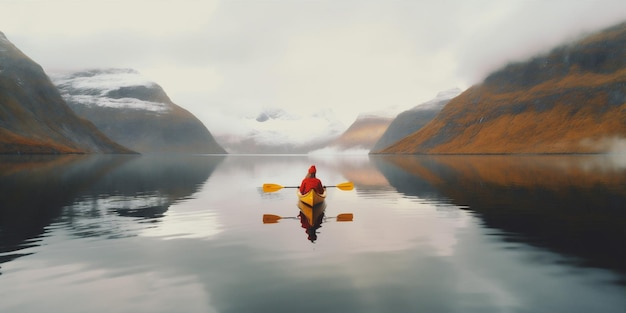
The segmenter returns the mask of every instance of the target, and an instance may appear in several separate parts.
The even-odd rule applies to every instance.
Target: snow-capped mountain
[[[229,153],[240,153],[244,154],[259,153],[305,153],[325,146],[340,135],[345,129],[345,125],[336,118],[332,110],[322,110],[308,115],[294,114],[283,109],[271,108],[266,108],[261,111],[244,117],[238,122],[243,130],[236,134],[216,136],[218,140]]]
[[[165,94],[157,84],[148,80],[133,69],[108,69],[106,70],[92,70],[70,73],[61,73],[51,74],[51,78],[57,86],[63,93],[64,98],[70,102],[79,103],[88,107],[95,107],[121,109],[143,110],[159,113],[165,113],[170,110],[171,105]],[[131,91],[138,91],[144,89],[144,95],[130,94]],[[156,91],[151,97],[147,94],[150,89]]]
[[[226,152],[215,140],[206,127],[192,114],[172,102],[162,88],[156,83],[149,80],[133,69],[98,69],[68,73],[57,73],[50,76],[70,107],[80,116],[94,123],[98,129],[114,140],[136,151],[143,153],[212,153],[221,154]]]

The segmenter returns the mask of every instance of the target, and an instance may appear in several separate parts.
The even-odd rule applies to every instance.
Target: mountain
[[[162,88],[157,84],[147,79],[135,70],[129,69],[96,69],[69,73],[58,73],[50,76],[68,104],[76,114],[94,123],[96,127],[112,139],[132,149],[142,153],[199,153],[222,154],[227,152],[217,142],[205,126],[193,114],[173,103]]]
[[[525,62],[510,64],[488,76],[481,84],[472,87],[448,103],[431,123],[380,152],[384,153],[471,154],[545,153],[603,153],[612,151],[616,145],[623,145],[626,137],[626,22],[585,37],[571,44],[561,46],[544,55],[537,56]]]
[[[331,110],[312,111],[312,113],[307,115],[296,114],[279,108],[265,108],[258,112],[251,113],[240,120],[237,126],[237,131],[227,135],[216,136],[219,141],[229,153],[252,154],[300,154],[323,148],[340,136],[345,129],[344,124],[336,118],[335,113]]]
[[[0,32],[0,154],[52,154],[75,153],[133,153],[132,151],[116,143],[104,135],[89,121],[79,118],[68,106],[41,67],[12,44],[2,32]]]
[[[393,120],[392,118],[373,115],[360,115],[355,121],[343,134],[329,144],[324,150],[330,149],[332,152],[351,150],[370,150],[383,134]]]
[[[438,93],[434,99],[418,105],[410,109],[399,114],[392,122],[377,142],[372,146],[372,151],[378,151],[387,147],[401,139],[420,129],[434,118],[451,99],[459,95],[462,91],[458,88],[455,88]]]

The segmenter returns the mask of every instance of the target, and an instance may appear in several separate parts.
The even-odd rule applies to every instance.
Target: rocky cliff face
[[[474,86],[448,103],[431,123],[381,152],[386,153],[470,154],[545,153],[602,153],[612,151],[616,145],[623,145],[626,135],[626,22],[589,36],[572,44],[559,47],[549,53],[522,63],[511,64],[487,77],[482,84]]]
[[[103,69],[51,75],[52,79],[73,111],[80,116],[94,123],[98,129],[117,142],[141,153],[196,153],[219,154],[226,153],[203,124],[192,114],[172,102],[160,86],[148,80],[132,69]]]
[[[112,141],[103,134],[91,123],[78,117],[68,106],[41,67],[18,49],[0,31],[0,154],[48,154],[71,153],[131,153],[132,151]]]
[[[380,138],[372,148],[374,153],[387,147],[422,128],[436,116],[451,99],[459,95],[462,91],[458,88],[454,88],[446,91],[440,92],[434,99],[418,105],[409,110],[400,113],[392,122]]]

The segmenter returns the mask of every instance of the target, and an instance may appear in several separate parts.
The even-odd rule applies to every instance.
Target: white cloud
[[[121,33],[139,33],[146,36],[152,36],[175,35],[181,32],[192,31],[206,24],[216,10],[217,1],[209,0],[179,0],[175,1],[159,0],[59,0],[52,1],[44,0],[5,0],[2,4],[3,8],[0,16],[3,23],[4,30],[8,32],[21,32],[37,34],[41,36],[51,36],[88,37],[110,32]]]
[[[278,65],[282,89],[277,90],[277,100],[280,105],[309,107],[332,106],[346,117],[345,123],[349,123],[365,108],[373,108],[401,103],[410,106],[419,96],[419,84],[422,76],[420,72],[422,62],[414,57],[415,53],[410,42],[395,30],[388,25],[347,25],[342,28],[326,29],[300,35],[290,39],[284,57]]]
[[[326,148],[320,149],[309,152],[308,154],[313,156],[336,155],[368,155],[370,151],[370,149],[363,148],[361,149],[356,148],[354,149],[342,149],[335,147],[328,147]]]
[[[157,83],[167,92],[170,97],[184,99],[188,93],[196,96],[200,96],[203,101],[210,101],[210,95],[218,90],[221,86],[223,82],[223,78],[217,70],[212,66],[208,65],[186,66],[167,64],[153,64],[148,67],[142,68],[141,72],[144,76]]]
[[[571,1],[563,0],[541,1],[510,0],[500,1],[500,5],[495,4],[483,15],[473,23],[467,25],[472,30],[460,38],[459,46],[455,50],[459,67],[456,72],[456,76],[472,83],[480,82],[491,72],[511,62],[518,62],[547,51],[557,46],[576,39],[582,35],[622,22],[626,21],[626,3],[618,0],[589,0]]]
[[[286,111],[280,116],[262,121],[257,120],[258,114],[247,114],[247,116],[238,119],[238,123],[243,126],[239,130],[241,135],[254,139],[257,143],[269,145],[286,144],[299,146],[305,144],[325,139],[329,139],[337,136],[347,127],[339,121],[335,119],[335,114],[331,111],[322,111],[312,112],[306,115],[293,114]]]

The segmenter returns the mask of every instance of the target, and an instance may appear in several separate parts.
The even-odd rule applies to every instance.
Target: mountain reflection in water
[[[624,312],[624,228],[625,165],[605,156],[281,156],[206,155],[202,156],[112,156],[2,157],[0,166],[0,311],[5,312],[235,312],[514,312]],[[318,175],[327,186],[354,181],[354,190],[327,189],[326,208],[308,216],[298,206],[294,188],[267,193],[260,187],[266,182],[296,187],[312,163],[317,165]]]
[[[53,222],[64,224],[74,236],[83,237],[102,236],[112,238],[133,235],[126,229],[118,229],[113,216],[149,219],[156,224],[171,204],[192,194],[206,181],[224,157],[179,156],[93,155],[89,156],[2,156],[0,163],[0,255],[0,264],[24,255],[19,251],[36,245],[45,234],[45,228]]]
[[[572,256],[572,262],[578,265],[612,269],[626,277],[626,249],[623,244],[626,237],[626,165],[618,163],[621,156],[594,156],[389,156],[371,157],[373,161],[392,186],[405,195],[419,197],[424,199],[435,198],[457,205],[466,207],[480,217],[486,227],[501,230],[501,235],[506,241],[523,242],[550,249],[561,254]]]

